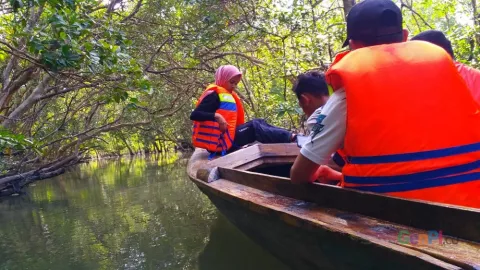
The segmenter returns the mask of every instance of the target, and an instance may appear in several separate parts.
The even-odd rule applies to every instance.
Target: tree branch
[[[2,125],[7,128],[11,126],[14,122],[14,120],[16,120],[22,116],[24,112],[25,112],[29,109],[39,100],[45,89],[48,84],[52,78],[51,76],[45,75],[43,79],[41,81],[28,97],[11,113],[9,115],[7,119],[3,121]]]
[[[207,59],[204,61],[209,61],[227,56],[232,55],[233,55],[244,58],[253,63],[254,64],[258,65],[261,64],[261,65],[265,64],[265,62],[261,60],[255,58],[239,52],[224,52],[222,53],[212,53],[216,55],[215,56]]]
[[[123,23],[129,20],[135,16],[138,11],[139,11],[141,6],[142,6],[143,2],[142,0],[138,0],[132,12],[127,16],[123,19],[120,21]]]
[[[401,5],[402,9],[404,7],[406,8],[414,14],[415,17],[415,15],[418,16],[423,22],[423,23],[431,29],[434,29],[434,27],[433,27],[418,13],[410,6],[406,4],[405,3],[403,0],[401,0]]]
[[[153,62],[156,56],[160,51],[163,47],[165,45],[169,42],[171,42],[172,39],[173,38],[169,37],[160,45],[156,51],[151,57],[148,64],[147,65],[143,70],[148,72],[150,68],[153,64]]]

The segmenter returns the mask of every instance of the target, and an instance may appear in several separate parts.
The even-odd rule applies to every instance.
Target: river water
[[[96,161],[80,165],[55,178],[37,182],[26,190],[28,194],[16,197],[0,198],[0,269],[149,269],[256,270],[287,270],[285,266],[253,242],[226,220],[188,178],[185,171],[186,161],[180,161],[167,165],[161,160],[136,158],[111,161]]]

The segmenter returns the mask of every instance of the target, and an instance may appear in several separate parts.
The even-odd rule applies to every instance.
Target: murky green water
[[[27,190],[27,195],[0,199],[0,269],[202,269],[206,270],[241,269],[284,270],[285,266],[251,241],[225,219],[187,177],[185,170],[185,162],[162,166],[160,161],[141,159],[119,161],[106,161],[83,164],[56,178],[38,182]]]

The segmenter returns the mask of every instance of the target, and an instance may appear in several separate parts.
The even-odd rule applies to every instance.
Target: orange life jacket
[[[208,86],[197,102],[196,107],[200,104],[204,97],[213,92],[218,94],[220,101],[220,106],[216,113],[222,114],[228,125],[227,131],[223,134],[220,132],[218,123],[214,121],[194,121],[192,140],[194,146],[200,148],[206,149],[211,152],[220,152],[224,155],[232,146],[235,135],[236,127],[244,123],[244,110],[241,100],[235,92],[230,92],[219,86],[213,84]]]
[[[346,163],[343,169],[343,186],[360,190],[381,193],[405,198],[425,200],[480,208],[480,110],[448,54],[440,47],[421,41],[408,42],[364,48],[340,55],[326,74],[327,82],[336,90],[343,88],[346,92],[347,108],[347,120],[343,151]]]
[[[480,106],[480,70],[476,69],[473,68],[461,63],[457,62],[455,64],[459,73],[465,81],[474,99]]]

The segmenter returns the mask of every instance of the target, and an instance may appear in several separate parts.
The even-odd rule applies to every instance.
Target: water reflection
[[[212,225],[210,232],[209,242],[199,256],[199,269],[204,270],[225,270],[266,269],[287,270],[288,268],[273,257],[260,247],[251,243],[251,240],[237,229],[223,216],[219,214],[219,218]]]
[[[159,161],[142,159],[125,159],[125,160],[93,162],[76,167],[69,172],[54,179],[39,182],[28,190],[26,196],[0,199],[0,269],[209,269],[281,269],[281,264],[254,244],[219,215],[206,197],[187,178],[183,162],[159,167]]]

